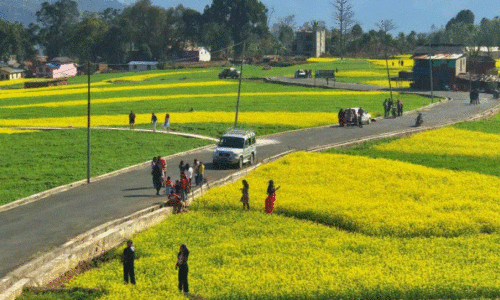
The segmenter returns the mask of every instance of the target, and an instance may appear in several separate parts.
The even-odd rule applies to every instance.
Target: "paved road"
[[[163,200],[163,198],[155,196],[149,167],[145,166],[120,175],[75,188],[11,210],[0,213],[0,278],[41,253],[61,245],[68,240],[97,226],[109,221],[126,216]],[[385,133],[410,129],[415,119],[415,114],[408,114],[396,119],[383,119],[362,128],[354,127],[340,128],[335,126],[295,131],[272,135],[259,140],[258,159],[272,156],[291,149],[307,149]],[[449,93],[445,95],[440,92],[440,96],[451,96],[455,100],[433,107],[425,112],[425,126],[431,126],[461,120],[490,109],[500,103],[498,100],[491,100],[489,96],[484,96],[480,105],[474,106],[468,105],[468,93]],[[168,172],[174,179],[178,178],[178,165],[181,159],[190,163],[196,158],[207,163],[206,175],[210,181],[225,177],[235,170],[214,170],[211,165],[211,150],[203,150],[185,156],[168,160]]]

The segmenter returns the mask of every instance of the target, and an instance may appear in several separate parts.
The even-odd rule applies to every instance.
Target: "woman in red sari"
[[[274,208],[275,197],[275,193],[280,187],[275,188],[273,180],[270,180],[269,183],[267,191],[268,196],[265,201],[265,209],[266,213],[272,213]]]

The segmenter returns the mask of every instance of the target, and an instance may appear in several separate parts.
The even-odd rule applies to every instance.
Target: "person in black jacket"
[[[124,280],[127,285],[129,281],[129,276],[130,278],[130,283],[135,285],[136,284],[135,279],[134,267],[135,253],[135,248],[131,245],[133,244],[131,240],[127,241],[127,246],[124,250],[122,255],[122,259],[124,276]]]
[[[160,195],[160,193],[159,193],[162,186],[162,174],[163,176],[162,168],[160,162],[157,162],[153,167],[152,171],[153,181],[154,186],[156,190],[156,195]]]
[[[186,245],[183,243],[180,247],[180,250],[177,256],[177,260],[176,267],[174,268],[178,269],[178,281],[179,281],[178,285],[179,291],[183,291],[186,295],[189,291],[188,282],[188,266],[187,262],[188,262],[189,251]]]

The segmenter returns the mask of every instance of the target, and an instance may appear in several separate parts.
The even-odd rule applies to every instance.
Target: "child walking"
[[[250,210],[249,201],[249,185],[247,181],[246,180],[242,180],[243,188],[239,189],[242,191],[242,196],[240,201],[243,203],[243,209],[244,211],[246,207],[247,210]]]

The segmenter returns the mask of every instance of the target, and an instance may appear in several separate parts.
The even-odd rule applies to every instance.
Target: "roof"
[[[462,54],[436,54],[436,55],[429,56],[431,55],[426,55],[416,56],[412,58],[415,60],[431,60],[429,59],[436,60],[455,60],[464,57],[464,55]]]
[[[183,50],[183,51],[188,52],[197,52],[202,50],[209,51],[204,47],[196,47],[188,46],[190,47],[185,47]]]
[[[414,51],[414,56],[418,56],[432,54],[463,54],[466,52],[466,48],[464,45],[450,44],[430,44],[432,45],[427,45],[416,47]]]
[[[73,63],[73,60],[67,57],[56,57],[51,60],[52,63],[67,64]]]
[[[235,129],[230,129],[222,136],[231,136],[238,137],[247,136],[251,136],[255,135],[255,132],[253,130]]]
[[[17,69],[9,67],[1,67],[0,70],[1,72],[10,73],[10,74],[15,73],[21,73],[25,71],[21,69]]]
[[[131,61],[127,64],[132,65],[155,65],[159,63],[155,61],[154,61]]]

